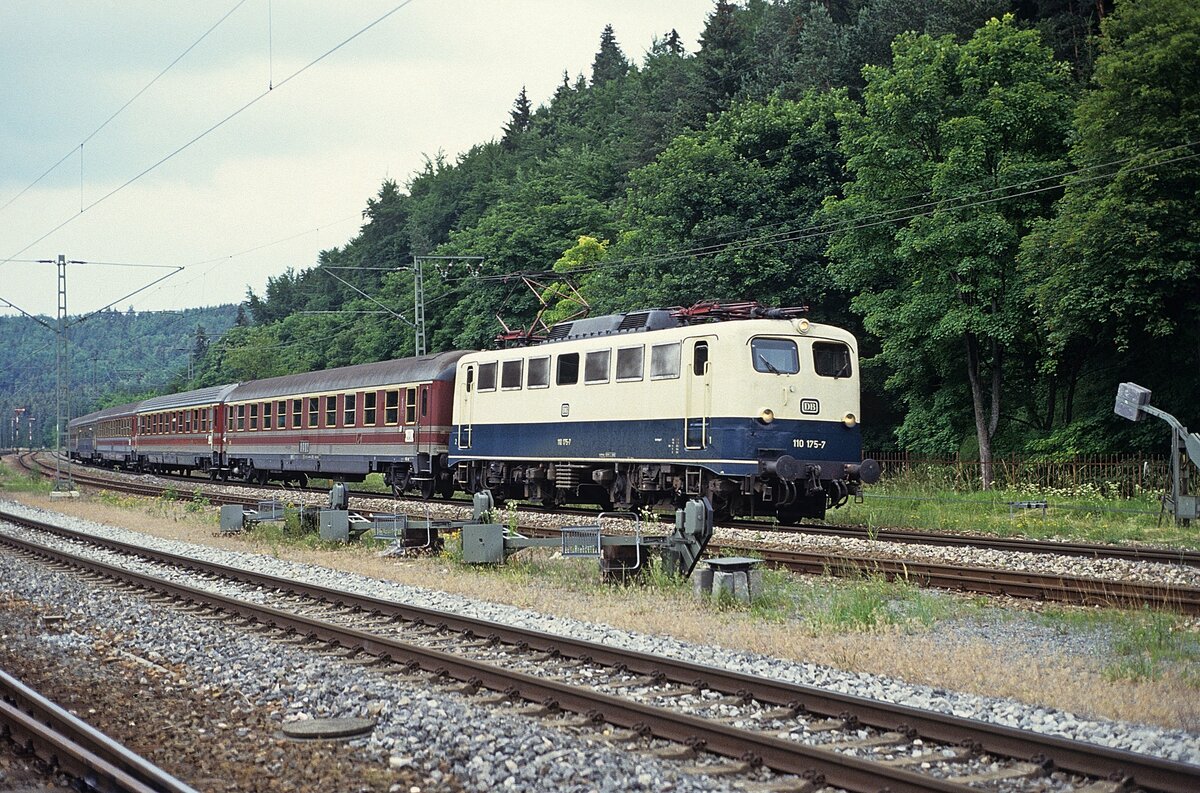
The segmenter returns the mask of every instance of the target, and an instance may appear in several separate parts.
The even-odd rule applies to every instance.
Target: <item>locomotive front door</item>
[[[710,341],[715,340],[714,336],[688,338],[684,345],[685,366],[684,431],[685,448],[691,450],[701,450],[707,448],[709,441],[709,424],[711,416],[711,397],[712,371],[710,357]]]
[[[475,365],[467,365],[464,378],[465,386],[461,393],[458,415],[458,448],[469,449],[472,445],[472,432],[474,397],[475,379]]]

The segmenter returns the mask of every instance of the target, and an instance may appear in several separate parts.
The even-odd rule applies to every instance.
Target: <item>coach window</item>
[[[609,381],[610,375],[610,366],[611,350],[592,351],[586,354],[584,376],[585,384],[605,383]]]
[[[528,362],[526,383],[528,388],[546,388],[549,384],[549,357],[540,357],[536,358],[531,358]]]
[[[363,408],[364,417],[363,422],[365,426],[375,426],[377,418],[376,403],[377,405],[377,392],[372,391],[364,393]]]
[[[487,391],[494,391],[496,388],[496,373],[497,365],[495,361],[488,363],[483,363],[479,365],[478,391],[482,392]]]
[[[286,429],[287,413],[287,404],[286,399],[282,401],[278,401],[276,405],[276,429]]]
[[[561,354],[557,359],[557,366],[556,385],[568,385],[577,383],[579,376],[579,353]]]
[[[405,423],[412,424],[416,422],[416,388],[410,388],[406,390]]]
[[[817,375],[836,378],[849,377],[852,373],[851,355],[849,347],[843,343],[831,342],[813,342],[813,351],[814,369]]]
[[[429,387],[425,387],[421,389],[421,416],[424,417],[428,416]]]
[[[226,425],[227,431],[231,432],[235,429],[236,421],[236,406],[227,406],[226,417],[227,418]]]
[[[262,404],[262,411],[263,415],[262,426],[263,430],[269,430],[273,428],[273,405],[270,401]]]
[[[246,408],[246,404],[240,404],[237,408],[237,430],[245,430]]]
[[[395,390],[386,391],[385,402],[385,423],[388,425],[395,425],[399,423],[399,391]]]
[[[349,393],[344,395],[343,402],[343,412],[344,426],[354,426],[356,423],[356,409],[357,403],[356,394]]]
[[[308,428],[315,428],[318,426],[319,414],[319,397],[308,397]]]
[[[639,345],[635,347],[621,348],[617,350],[616,371],[616,381],[639,381],[643,379],[644,356],[644,346]]]
[[[330,428],[337,426],[337,395],[329,395],[322,398],[325,400],[325,427]]]
[[[192,429],[192,411],[185,411],[184,418],[184,431],[190,433]]]
[[[292,399],[292,429],[300,429],[303,425],[303,399]]]
[[[681,349],[681,343],[673,343],[651,346],[651,380],[671,379],[679,377]]]
[[[516,390],[521,388],[521,384],[523,364],[522,360],[503,361],[501,375],[501,390]]]
[[[259,408],[259,403],[252,403],[249,407],[249,430],[257,430],[258,426]]]
[[[697,341],[693,348],[693,374],[697,376],[704,376],[708,367],[708,343],[705,341]]]
[[[799,362],[797,346],[794,341],[788,339],[756,338],[751,340],[751,350],[755,371],[776,374],[794,374],[799,372]]]

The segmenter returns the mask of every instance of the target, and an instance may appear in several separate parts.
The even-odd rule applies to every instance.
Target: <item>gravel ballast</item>
[[[650,653],[655,653],[787,681],[904,704],[1188,762],[1200,764],[1200,735],[1127,723],[1089,719],[1055,709],[1037,707],[1007,699],[957,693],[880,676],[846,672],[827,666],[795,662],[620,630],[614,628],[370,578],[322,567],[279,560],[271,557],[161,539],[7,503],[5,509],[35,518],[158,549],[424,607],[443,610]],[[298,701],[309,716],[326,715],[314,702],[326,703],[325,697],[343,694],[355,684],[345,680],[347,671],[295,659],[295,670],[304,670],[304,690],[279,689],[291,706]],[[504,782],[494,762],[486,772],[472,770],[466,765],[453,767],[469,788],[486,776],[496,785]],[[353,701],[362,710],[371,699],[388,703],[389,714],[406,695],[413,707],[414,692],[398,696],[373,692]],[[638,780],[646,763],[625,757],[626,765],[614,765],[626,782]],[[406,740],[377,750],[392,755],[412,752],[416,760],[422,739]],[[453,716],[445,722],[458,724],[460,716],[484,722],[497,717],[485,711],[468,716],[460,709],[470,707],[454,700]],[[491,735],[506,736],[532,728],[529,720],[517,719],[513,724],[484,731]],[[248,650],[247,659],[279,658],[277,648]],[[199,665],[221,670],[220,659],[197,657]],[[249,696],[263,696],[277,692],[253,688],[260,682],[250,682]],[[251,678],[252,662],[238,667],[242,678]],[[274,680],[273,685],[301,685],[290,672],[287,681]],[[522,754],[517,766],[523,770],[534,759]],[[649,771],[658,785],[666,771]],[[528,749],[529,741],[517,741],[512,750]],[[205,642],[204,652],[227,653]],[[36,586],[28,599],[43,600]],[[690,780],[682,779],[675,783],[685,790]],[[420,706],[421,719],[427,715],[430,707]],[[171,620],[171,613],[155,615],[161,620]],[[452,713],[440,704],[432,709]],[[142,630],[132,640],[143,641]],[[43,534],[38,541],[52,544]],[[332,715],[361,715],[343,712]]]

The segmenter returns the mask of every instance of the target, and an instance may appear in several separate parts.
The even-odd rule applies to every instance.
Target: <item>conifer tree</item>
[[[514,107],[510,112],[510,121],[505,125],[502,143],[506,149],[510,150],[516,147],[516,137],[529,130],[532,116],[531,104],[527,96],[526,87],[523,85],[514,103]]]
[[[592,84],[597,87],[611,80],[625,76],[629,69],[629,63],[617,43],[612,24],[607,24],[604,29],[601,37],[600,48],[594,59],[592,67]]]

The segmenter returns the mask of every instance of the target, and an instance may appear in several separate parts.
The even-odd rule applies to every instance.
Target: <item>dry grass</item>
[[[865,631],[818,628],[795,619],[773,619],[745,610],[719,610],[693,601],[685,589],[607,588],[562,579],[466,568],[444,559],[384,559],[358,546],[330,550],[300,547],[294,544],[256,542],[252,536],[220,536],[212,509],[195,513],[178,504],[144,501],[130,507],[107,504],[91,494],[72,501],[50,499],[37,493],[8,493],[4,495],[27,504],[153,535],[233,550],[266,553],[284,559],[342,569],[374,577],[647,633],[838,667],[847,670],[892,676],[913,682],[984,695],[1012,697],[1025,702],[1070,710],[1084,715],[1200,730],[1200,707],[1196,706],[1195,670],[1174,670],[1151,680],[1115,680],[1106,674],[1103,659],[1064,652],[1049,657],[1031,655],[1025,646],[994,646],[978,640],[951,646],[933,642],[921,627],[895,627]]]

